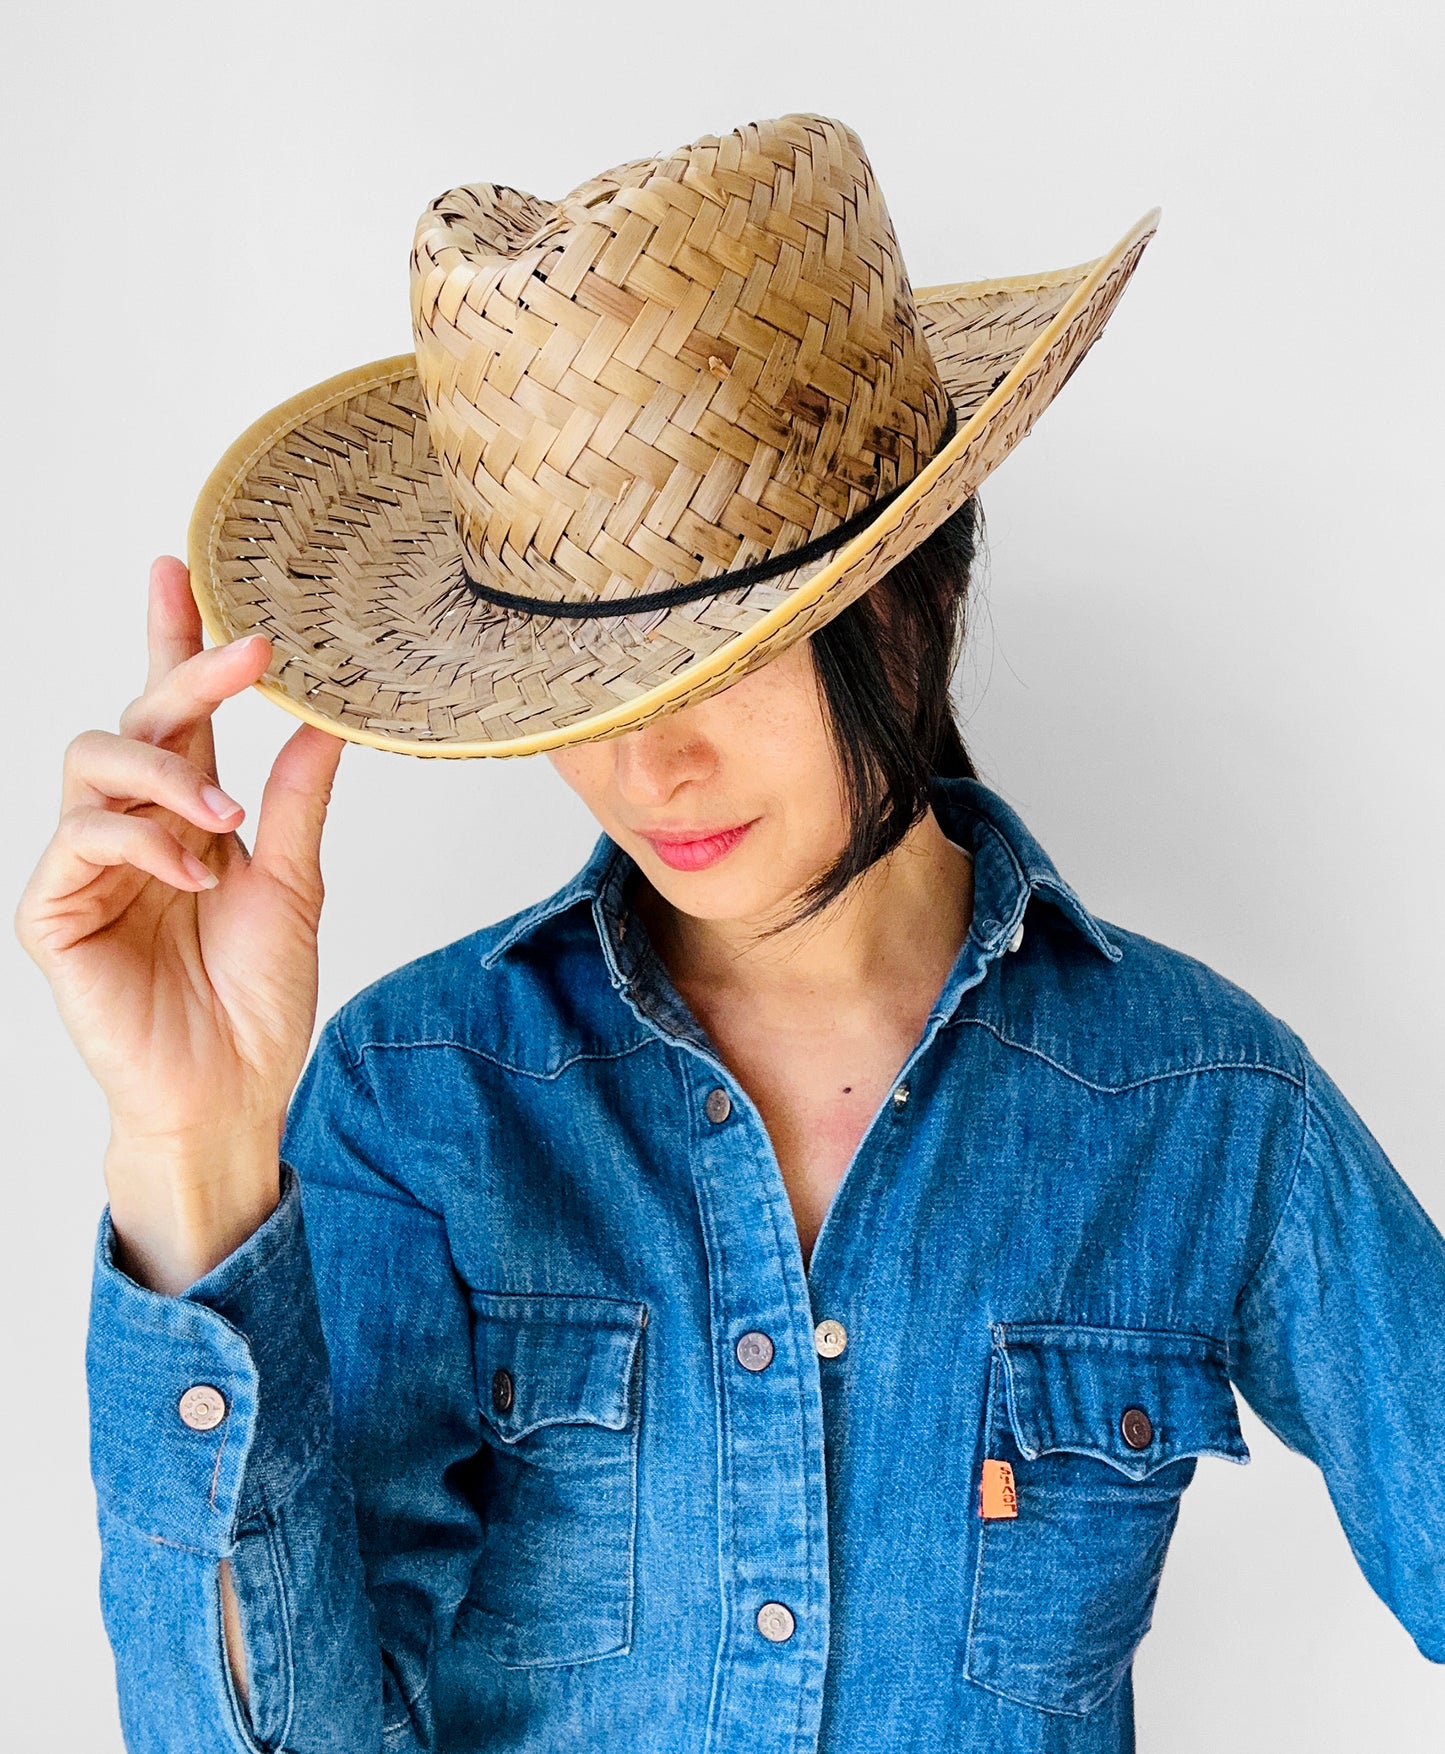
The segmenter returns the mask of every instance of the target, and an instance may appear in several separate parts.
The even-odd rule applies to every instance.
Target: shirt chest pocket
[[[577,1663],[628,1651],[632,1636],[637,1460],[641,1413],[641,1356],[647,1309],[641,1304],[581,1296],[508,1296],[472,1294],[475,1362],[485,1455],[479,1503],[483,1526],[482,1549],[464,1612],[472,1632],[497,1661],[512,1667]]]
[[[1221,1351],[1215,1342],[1189,1333],[1046,1324],[995,1324],[985,1422],[984,1457],[1011,1470],[1012,1494],[1004,1470],[994,1466],[986,1495],[981,1468],[975,1478],[979,1539],[965,1663],[967,1677],[1005,1696],[1045,1710],[1080,1715],[1100,1704],[1121,1681],[1148,1626],[1181,1497],[1204,1453],[1246,1463],[1249,1458]]]

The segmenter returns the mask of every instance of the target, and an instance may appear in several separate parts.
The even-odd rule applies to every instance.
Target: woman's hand
[[[22,896],[14,918],[18,939],[49,980],[63,1021],[109,1102],[112,1129],[106,1164],[112,1219],[129,1271],[158,1290],[182,1290],[261,1223],[279,1198],[278,1146],[292,1089],[306,1060],[317,1003],[317,929],[323,898],[319,842],[343,741],[305,723],[282,746],[267,781],[250,853],[236,832],[245,812],[218,788],[211,718],[218,704],[256,682],[269,663],[271,644],[262,634],[203,650],[202,628],[183,563],[166,556],[152,565],[148,614],[149,672],[145,689],[122,713],[118,732],[82,731],[66,749],[59,823]]]

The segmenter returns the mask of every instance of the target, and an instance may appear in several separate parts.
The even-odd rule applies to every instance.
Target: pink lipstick
[[[709,867],[724,857],[738,844],[754,823],[748,822],[727,829],[698,836],[673,836],[643,835],[664,863],[677,870],[696,871]]]

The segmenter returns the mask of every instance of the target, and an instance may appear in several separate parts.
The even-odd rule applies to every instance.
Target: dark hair
[[[977,777],[955,717],[949,686],[964,638],[966,604],[983,518],[972,496],[868,590],[811,636],[810,642],[830,733],[838,756],[850,826],[843,853],[805,891],[796,912],[774,931],[799,923],[821,911],[902,840],[928,809],[933,775]]]

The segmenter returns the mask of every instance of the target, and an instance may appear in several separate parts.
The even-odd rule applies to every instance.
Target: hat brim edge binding
[[[1151,208],[1108,252],[1076,268],[914,289],[918,304],[1061,286],[1080,277],[1065,302],[943,448],[871,523],[836,551],[818,571],[748,629],[661,684],[631,700],[574,723],[511,739],[427,742],[396,737],[339,722],[309,706],[264,676],[252,686],[293,716],[338,737],[388,752],[440,758],[518,757],[619,734],[647,720],[729,668],[821,598],[875,547],[967,451],[976,437],[1043,360],[1117,263],[1158,228],[1160,208]],[[228,625],[211,583],[216,540],[227,504],[253,467],[286,431],[340,401],[400,380],[415,370],[415,354],[405,353],[364,363],[302,390],[259,417],[228,447],[201,488],[188,528],[187,547],[191,586],[205,632],[218,645],[239,637]]]

